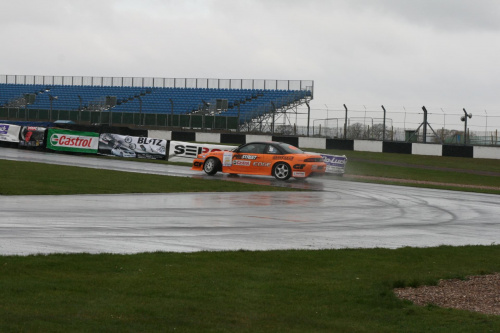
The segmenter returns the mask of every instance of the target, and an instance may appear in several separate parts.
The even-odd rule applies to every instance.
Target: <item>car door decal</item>
[[[223,157],[223,166],[231,166],[232,164],[233,153],[231,152],[224,152]]]

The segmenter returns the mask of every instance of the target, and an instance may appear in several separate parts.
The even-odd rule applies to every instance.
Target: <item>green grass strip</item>
[[[65,254],[20,257],[14,256],[0,257],[0,332],[17,332],[165,332],[169,331],[192,332],[498,332],[500,328],[500,317],[431,306],[421,307],[396,298],[392,291],[394,287],[436,284],[439,279],[457,278],[500,271],[500,245],[487,246],[384,249],[358,249],[307,251],[160,253],[129,255],[111,255]]]
[[[5,160],[0,160],[0,168],[2,176],[2,186],[0,186],[0,195],[39,195],[52,194],[56,195],[77,194],[101,194],[124,193],[161,193],[184,192],[230,192],[247,191],[288,191],[288,188],[258,185],[181,177],[144,174],[78,167],[66,166],[29,162],[20,162]]]

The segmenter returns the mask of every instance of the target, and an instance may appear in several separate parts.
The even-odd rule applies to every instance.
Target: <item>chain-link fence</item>
[[[326,107],[322,109],[312,108],[310,112],[311,117],[309,131],[307,127],[307,109],[298,109],[294,121],[289,122],[290,118],[286,118],[287,122],[279,123],[283,118],[278,121],[275,127],[275,133],[304,136],[323,137],[328,138],[417,142],[453,144],[489,145],[500,145],[499,129],[500,125],[500,110],[466,110],[474,116],[467,119],[467,129],[463,120],[464,110],[459,108],[455,110],[440,108],[426,108],[425,113],[422,107],[378,108],[367,108],[363,107],[351,108],[347,107],[339,108],[330,108]]]

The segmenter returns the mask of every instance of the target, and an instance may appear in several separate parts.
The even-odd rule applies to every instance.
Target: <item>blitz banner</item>
[[[50,149],[60,151],[67,151],[85,153],[92,153],[97,154],[99,142],[99,134],[92,132],[85,132],[68,130],[53,128],[48,129],[47,144],[47,148]]]
[[[0,124],[0,141],[13,142],[19,142],[19,135],[21,127],[17,125],[4,124]]]
[[[165,159],[166,153],[167,140],[145,137],[138,137],[107,133],[102,133],[99,138],[99,154],[116,156],[121,157],[136,158],[159,159]]]

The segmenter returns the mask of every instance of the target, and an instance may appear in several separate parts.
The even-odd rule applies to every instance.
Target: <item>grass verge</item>
[[[487,332],[500,331],[500,317],[436,307],[419,307],[395,297],[391,288],[410,285],[435,284],[439,278],[454,278],[500,271],[500,246],[489,246],[383,249],[357,249],[306,251],[159,253],[128,255],[100,254],[59,255],[18,257],[14,256],[0,257],[1,304],[0,331],[48,331],[52,332],[77,331],[135,332],[139,331],[222,332]]]
[[[474,159],[453,157],[427,156],[349,151],[321,150],[329,154],[346,155],[348,159],[346,170],[346,175],[351,180],[365,182],[392,184],[407,186],[466,191],[493,194],[500,194],[500,160],[488,159]],[[386,179],[378,179],[362,178],[366,176]]]
[[[200,179],[135,173],[66,166],[29,162],[21,162],[5,160],[0,160],[0,170],[2,170],[2,185],[0,189],[0,195],[21,195],[52,194],[56,195],[63,194],[99,194],[122,193],[161,193],[184,192],[218,192],[259,191],[287,191],[287,188]]]

